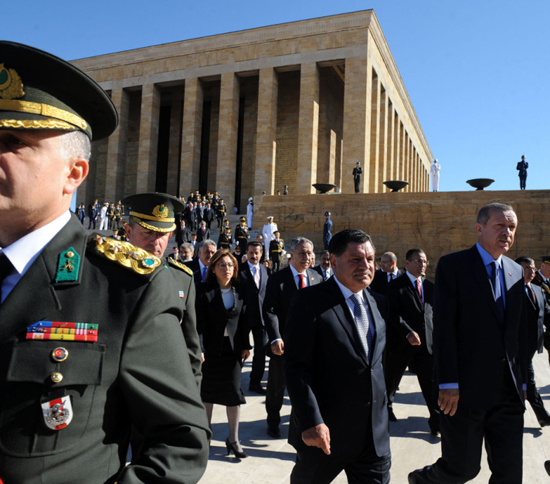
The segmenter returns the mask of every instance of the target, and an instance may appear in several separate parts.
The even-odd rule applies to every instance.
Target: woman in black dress
[[[199,285],[197,297],[197,318],[204,354],[204,360],[202,368],[203,376],[201,391],[201,396],[205,405],[209,422],[212,418],[213,405],[218,404],[226,406],[229,428],[229,436],[226,442],[228,454],[232,452],[239,458],[248,457],[243,451],[238,437],[240,405],[246,403],[241,387],[241,373],[243,362],[250,356],[249,331],[244,316],[245,307],[243,293],[237,282],[237,262],[228,249],[219,249],[211,259],[204,284]]]

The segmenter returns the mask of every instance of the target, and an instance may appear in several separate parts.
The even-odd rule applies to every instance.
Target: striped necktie
[[[364,305],[363,299],[354,293],[350,298],[354,305],[353,313],[357,329],[368,361],[370,361],[372,342],[374,334],[374,327],[370,324],[367,311]]]

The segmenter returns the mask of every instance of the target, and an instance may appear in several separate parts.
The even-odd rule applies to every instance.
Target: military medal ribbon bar
[[[26,339],[31,340],[53,340],[74,341],[97,342],[98,338],[98,324],[90,323],[61,322],[53,321],[40,321],[27,327]]]

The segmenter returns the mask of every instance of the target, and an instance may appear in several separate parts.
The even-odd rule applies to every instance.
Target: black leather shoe
[[[267,433],[270,437],[277,439],[279,439],[281,436],[279,428],[274,426],[268,426]]]
[[[394,422],[395,422],[398,420],[394,413],[392,408],[390,407],[388,407],[388,415],[389,421]]]
[[[550,417],[545,417],[547,418],[540,419],[538,420],[540,427],[550,426]]]
[[[411,484],[421,484],[425,482],[426,482],[423,478],[423,471],[427,469],[431,466],[427,466],[422,469],[418,469],[408,474],[408,483]]]
[[[417,470],[416,470],[408,474],[408,483],[411,484],[418,484],[419,482],[417,479],[417,474],[421,471]]]
[[[549,476],[550,474],[550,459],[549,461],[545,461],[544,465],[545,469]]]
[[[249,387],[249,391],[255,393],[262,395],[266,395],[266,390],[260,385],[250,385]]]

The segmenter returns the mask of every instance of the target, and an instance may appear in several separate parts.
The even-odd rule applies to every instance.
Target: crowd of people
[[[435,284],[426,279],[427,255],[422,248],[410,247],[400,272],[395,253],[384,252],[377,272],[375,241],[361,229],[344,229],[333,235],[329,212],[326,216],[327,245],[316,266],[314,242],[304,237],[293,238],[284,264],[285,247],[272,216],[268,218],[259,240],[251,240],[246,218],[240,220],[231,239],[222,198],[194,193],[185,201],[164,193],[137,193],[115,204],[92,204],[101,229],[118,232],[112,238],[84,229],[83,203],[73,216],[69,210],[72,196],[88,174],[92,140],[107,138],[117,126],[117,112],[109,96],[89,77],[62,59],[22,44],[1,41],[0,54],[0,167],[10,189],[0,191],[0,362],[0,480],[6,484],[26,482],[198,483],[207,465],[213,405],[226,406],[228,425],[226,452],[239,460],[248,457],[239,439],[240,408],[245,401],[241,378],[244,361],[253,353],[249,391],[265,395],[266,435],[281,437],[281,409],[286,388],[292,405],[288,439],[297,451],[291,483],[329,483],[343,470],[351,483],[389,484],[391,464],[389,422],[397,420],[392,403],[406,367],[417,375],[428,410],[429,432],[442,438],[441,459],[409,474],[409,483],[463,483],[479,473],[484,441],[493,483],[521,483],[524,398],[532,404],[542,428],[550,422],[536,386],[531,359],[550,339],[544,330],[550,295],[550,257],[543,259],[539,272],[528,256],[513,261],[507,257],[519,222],[512,206],[492,202],[479,210],[475,226],[478,243],[469,249],[446,255],[438,261]],[[215,242],[208,233],[215,217],[226,239]],[[126,206],[125,240],[118,234]],[[167,244],[174,235],[178,245],[170,251]],[[268,357],[267,387],[262,385]]]

